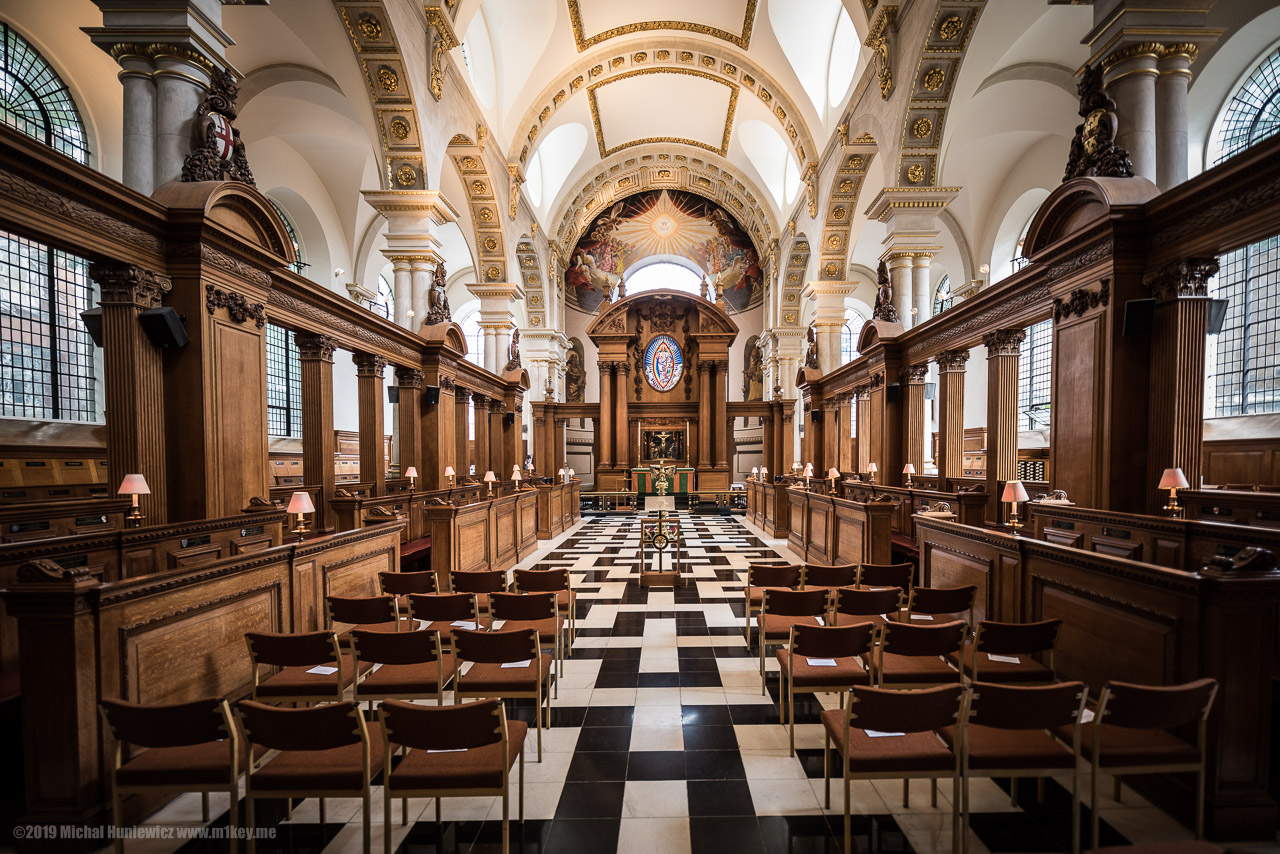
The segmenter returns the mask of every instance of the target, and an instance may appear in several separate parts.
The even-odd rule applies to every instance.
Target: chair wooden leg
[[[509,854],[509,792],[505,789],[502,796],[502,833],[503,837],[502,844],[502,850],[503,854]]]
[[[239,822],[238,817],[239,808],[238,797],[238,787],[234,786],[229,793],[230,802],[228,809],[228,819],[230,839],[230,850],[231,854],[237,854],[240,850],[240,835],[237,831]]]
[[[247,847],[248,854],[256,854],[256,828],[255,807],[254,800],[250,794],[246,791],[246,825]]]
[[[843,839],[844,851],[847,854],[852,851],[851,814],[851,804],[850,781],[848,776],[847,761],[841,763],[844,767],[843,782],[844,793],[843,814],[843,825],[844,835]]]
[[[208,792],[201,792],[202,806],[202,821],[206,823],[210,822],[210,797]]]
[[[1197,773],[1197,795],[1195,825],[1195,836],[1196,840],[1203,840],[1204,834],[1205,792],[1205,776],[1203,762]]]
[[[1121,801],[1121,779],[1118,775],[1113,778],[1113,798],[1118,805]]]
[[[1010,782],[1010,806],[1016,808],[1018,805],[1018,786],[1019,778],[1015,777],[1011,777]]]
[[[386,786],[384,780],[383,815],[383,831],[384,841],[383,850],[384,854],[391,854],[392,804],[392,799],[389,793],[389,787]],[[402,812],[402,826],[404,816]]]
[[[124,842],[122,822],[122,800],[116,784],[113,781],[112,812],[112,821],[117,833],[114,845],[116,854],[125,854]]]
[[[1046,785],[1044,776],[1037,778],[1037,803],[1043,804],[1045,799],[1045,789]]]
[[[525,758],[523,748],[519,757],[519,792],[518,796],[519,806],[519,820],[523,825],[524,819],[524,787],[525,765]]]
[[[407,808],[408,798],[402,798],[402,826],[407,826]]]
[[[829,810],[831,805],[830,788],[831,777],[830,772],[830,765],[831,743],[829,735],[824,734],[824,744],[823,755],[824,761],[825,809]]]
[[[966,832],[961,823],[961,780],[959,774],[953,774],[952,801],[953,806],[952,823],[952,851],[957,852],[961,849],[962,841]]]
[[[362,846],[363,854],[370,854],[371,850],[371,794],[367,782],[362,797],[362,815],[363,823]],[[384,832],[390,829],[384,828]]]
[[[437,825],[442,824],[442,806],[441,799],[438,795],[435,800],[435,816]]]
[[[937,807],[938,791],[937,778],[930,778],[931,790],[931,807],[935,808]]]
[[[790,756],[795,756],[794,709],[794,686],[792,681],[788,680],[787,690],[789,736],[790,752]]]
[[[1090,796],[1091,818],[1091,832],[1090,839],[1092,847],[1099,848],[1099,833],[1100,819],[1098,809],[1098,780],[1100,769],[1095,761],[1092,765]]]
[[[909,808],[910,786],[910,778],[905,778],[902,780],[903,788],[903,808]]]
[[[1080,832],[1080,786],[1078,765],[1073,767],[1072,776],[1072,854],[1080,854],[1081,847]]]

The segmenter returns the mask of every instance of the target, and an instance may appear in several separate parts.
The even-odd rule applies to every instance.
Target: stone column
[[[432,274],[439,255],[440,242],[433,233],[433,228],[457,220],[454,209],[438,190],[371,190],[362,192],[364,199],[387,220],[386,247],[382,252],[393,264],[394,275],[395,322],[416,333],[425,319]]]
[[[143,310],[159,307],[172,286],[170,278],[130,265],[111,262],[91,264],[88,274],[99,285],[102,314],[107,464],[110,491],[113,496],[126,474],[142,473],[152,493],[139,496],[139,508],[144,517],[143,525],[165,524],[169,519],[164,412],[163,352],[149,341],[137,318]]]
[[[515,325],[514,307],[524,300],[525,294],[522,285],[511,283],[477,283],[467,285],[467,290],[478,298],[481,304],[479,322],[485,337],[485,352],[484,367],[492,373],[501,374],[505,367],[511,332]]]
[[[1156,299],[1156,304],[1151,347],[1150,376],[1151,409],[1149,419],[1148,465],[1148,511],[1157,515],[1168,496],[1155,488],[1164,468],[1180,467],[1192,486],[1198,486],[1202,473],[1203,411],[1207,328],[1209,307],[1208,281],[1219,269],[1217,258],[1192,258],[1178,261],[1145,276],[1143,282]]]
[[[881,257],[888,269],[894,304],[904,330],[924,322],[930,315],[932,298],[927,279],[930,259],[940,250],[938,216],[960,190],[953,187],[908,187],[887,187],[880,192],[867,210],[868,216],[886,224],[886,235],[881,244],[885,247]],[[910,315],[913,305],[918,308],[917,316]]]
[[[566,452],[565,443],[566,427],[567,419],[557,417],[555,421],[554,441],[555,463],[555,467],[554,472],[558,472],[560,468],[566,468]]]
[[[781,404],[782,416],[782,433],[779,443],[781,447],[781,461],[779,466],[773,470],[774,475],[789,474],[792,466],[795,461],[795,437],[796,427],[795,422],[796,400],[782,400]]]
[[[845,298],[855,290],[857,282],[814,281],[806,284],[801,296],[803,300],[812,301],[814,305],[814,323],[818,347],[820,369],[824,374],[829,373],[841,365],[841,337],[845,320]]]
[[[413,293],[411,281],[411,259],[406,256],[397,255],[389,257],[393,269],[392,281],[394,312],[393,316],[396,324],[405,328],[413,328],[412,317],[418,317],[417,311],[412,304]]]
[[[180,180],[184,160],[192,149],[198,109],[209,93],[212,64],[201,55],[187,48],[176,48],[155,55],[156,121],[155,148],[155,183],[157,187],[167,182]]]
[[[698,465],[702,467],[711,467],[712,460],[711,400],[714,394],[713,366],[711,362],[698,359],[698,388],[699,406],[698,431]]]
[[[1017,479],[1019,377],[1020,346],[1026,337],[1023,329],[1004,329],[985,335],[983,341],[988,353],[988,387],[986,475],[986,490],[988,495],[987,518],[995,522],[999,519],[999,500],[1002,483]]]
[[[855,446],[856,450],[856,458],[855,471],[859,473],[866,473],[871,459],[871,444],[869,436],[870,424],[870,385],[861,385],[854,388],[857,425],[856,429],[857,435]]]
[[[903,369],[899,377],[904,389],[904,415],[905,437],[904,452],[905,462],[915,466],[916,478],[924,474],[926,414],[925,389],[928,372],[928,365],[916,365]]]
[[[913,297],[913,271],[914,262],[910,254],[905,252],[891,252],[883,258],[888,269],[892,294],[892,302],[898,313],[898,319],[904,329],[909,329],[915,324],[911,312]]]
[[[1158,77],[1156,83],[1157,163],[1157,184],[1164,192],[1188,179],[1188,113],[1187,106],[1188,92],[1192,77],[1190,67],[1198,53],[1197,45],[1187,43],[1164,46],[1157,62]]]
[[[384,449],[384,382],[387,360],[379,355],[355,353],[352,360],[356,366],[358,387],[359,449],[361,481],[373,483],[373,495],[378,496],[386,494],[386,465]]]
[[[1106,92],[1116,101],[1119,124],[1116,139],[1116,144],[1129,152],[1135,175],[1157,183],[1156,119],[1155,98],[1158,52],[1163,48],[1155,42],[1142,42],[1121,48],[1102,60]]]
[[[417,488],[422,489],[424,481],[423,471],[425,467],[421,453],[422,435],[422,389],[425,377],[421,370],[397,366],[395,372],[398,391],[398,422],[399,460],[401,476],[411,467],[419,470]]]
[[[936,358],[939,370],[939,445],[938,458],[939,488],[947,491],[947,478],[960,478],[963,474],[964,396],[964,377],[969,354],[968,350],[950,350],[939,354]]]
[[[330,336],[308,332],[297,332],[294,337],[300,351],[300,363],[303,441],[303,476],[305,485],[321,487],[313,527],[317,530],[328,530],[334,527],[334,515],[331,504],[336,483],[335,462],[336,442],[333,411],[333,356],[337,342]]]
[[[599,362],[599,402],[600,422],[598,426],[599,446],[598,451],[599,455],[598,468],[609,468],[613,467],[614,451],[614,440],[613,436],[614,422],[613,381],[615,367],[613,362]]]
[[[156,90],[151,59],[139,52],[129,50],[116,57],[122,68],[118,76],[123,85],[123,157],[122,180],[125,185],[145,195],[151,195],[156,187],[155,176]]]
[[[433,254],[411,256],[409,260],[409,303],[412,316],[408,328],[416,332],[424,322],[429,309],[428,304],[428,295],[433,283],[433,272],[439,257]]]
[[[474,425],[474,435],[472,457],[475,464],[475,478],[480,480],[489,468],[490,443],[489,438],[488,399],[473,391],[471,396]]]
[[[917,313],[912,318],[911,326],[915,326],[926,321],[932,316],[933,298],[930,278],[931,260],[933,254],[929,252],[918,252],[914,254],[911,273],[912,281],[913,305]]]
[[[468,390],[459,385],[455,387],[454,399],[455,405],[455,434],[456,462],[454,466],[458,478],[457,483],[461,483],[467,473],[471,457],[470,446],[470,409],[471,399]]]

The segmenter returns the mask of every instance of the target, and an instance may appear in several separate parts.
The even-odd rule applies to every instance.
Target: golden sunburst
[[[691,257],[695,248],[718,236],[716,229],[707,219],[690,215],[680,210],[665,190],[648,210],[618,225],[613,235],[618,240],[633,247],[628,254],[632,258],[646,257],[654,255],[671,255]]]

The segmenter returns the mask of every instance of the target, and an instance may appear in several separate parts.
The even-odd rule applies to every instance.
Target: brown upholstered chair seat
[[[390,621],[375,623],[353,625],[338,634],[339,641],[344,643],[349,642],[351,631],[383,631],[387,632],[406,631],[412,631],[415,627],[415,622],[408,618],[403,618],[397,621]]]
[[[117,779],[121,786],[193,786],[211,784],[226,784],[230,778],[230,750],[225,740],[187,746],[171,747],[155,747],[140,751],[119,769]],[[242,773],[248,766],[249,756],[246,744],[242,742],[238,771]],[[265,748],[254,746],[254,758],[260,758],[267,752]]]
[[[1101,729],[1101,751],[1100,764],[1102,768],[1160,764],[1193,764],[1199,761],[1200,755],[1194,746],[1161,729],[1141,729],[1102,724]],[[1081,753],[1086,760],[1092,760],[1092,749],[1094,741],[1094,730],[1098,725],[1096,720],[1081,725]],[[1058,736],[1069,743],[1071,739],[1071,726],[1056,729]]]
[[[557,616],[539,620],[506,620],[497,630],[502,631],[520,629],[534,629],[538,631],[540,644],[554,644],[557,634],[563,624]]]
[[[501,788],[504,783],[500,741],[491,744],[456,752],[430,752],[418,749],[410,750],[391,773],[393,786],[398,789],[438,789]],[[523,721],[507,720],[508,744],[507,769],[514,766],[524,745],[529,725]]]
[[[443,681],[446,685],[457,671],[457,661],[452,655],[446,654],[441,657],[438,667],[435,661],[411,664],[383,664],[367,676],[359,687],[359,691],[371,694],[412,694],[438,691],[440,686],[436,682],[443,672]]]
[[[766,637],[771,640],[778,639],[789,640],[792,625],[805,625],[816,626],[821,625],[814,616],[795,616],[764,613],[756,616],[763,624],[763,629]]]
[[[790,590],[794,588],[782,587],[753,587],[748,588],[748,599],[749,603],[753,608],[762,605],[765,590]]]
[[[970,723],[967,729],[967,747],[969,768],[981,771],[1034,768],[1071,770],[1075,768],[1076,762],[1073,750],[1063,746],[1045,731],[1037,729],[1018,730],[991,727]],[[946,727],[938,732],[949,746],[955,744],[955,727]]]
[[[460,682],[467,692],[478,692],[497,693],[531,691],[536,688],[534,667],[535,663],[531,662],[529,666],[524,668],[504,668],[501,664],[493,663],[475,662],[460,678]],[[537,663],[540,669],[536,676],[544,680],[548,678],[553,668],[553,657],[549,654],[541,654]]]
[[[259,698],[305,696],[311,694],[324,694],[333,692],[335,675],[329,674],[308,673],[313,667],[305,666],[282,668],[278,673],[259,683],[255,692]],[[354,671],[353,658],[343,654],[341,667],[344,687],[349,686],[353,680],[352,675]],[[361,675],[372,668],[372,664],[360,662]],[[330,661],[321,666],[337,666],[336,662]]]
[[[941,656],[908,656],[884,652],[882,656],[882,682],[886,684],[895,683],[934,683],[959,682],[959,673]]]
[[[324,750],[304,751],[280,751],[252,775],[252,786],[255,792],[305,790],[312,791],[359,790],[364,786],[363,765],[363,746],[359,743]],[[383,741],[379,724],[368,722],[370,767],[375,769],[381,766],[383,759]]]
[[[849,744],[844,744],[844,709],[824,710],[820,716],[823,725],[838,752],[849,764],[850,770],[856,773],[901,772],[937,772],[948,775],[955,769],[956,757],[933,731],[910,733],[898,736],[869,737],[863,729],[849,728]]]
[[[1036,661],[1031,655],[1025,654],[1002,656],[1019,658],[1019,663],[992,660],[987,652],[977,652],[978,675],[983,682],[1017,683],[1052,682],[1054,678],[1052,669]],[[964,648],[964,672],[967,677],[973,679],[975,649],[972,643]],[[957,667],[961,666],[959,654],[948,654],[948,660]]]
[[[847,626],[862,623],[872,623],[877,625],[884,624],[886,621],[882,614],[858,615],[843,614],[838,612],[833,615],[833,620],[828,624],[836,626]]]
[[[861,658],[855,656],[832,659],[837,663],[835,667],[809,665],[807,656],[799,655],[792,656],[788,650],[780,649],[775,653],[785,680],[789,670],[794,689],[806,689],[814,687],[850,687],[854,685],[870,685],[870,675]]]

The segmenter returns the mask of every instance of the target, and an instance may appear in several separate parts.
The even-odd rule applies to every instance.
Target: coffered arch
[[[795,237],[783,258],[782,265],[783,269],[780,296],[779,314],[780,326],[795,328],[801,324],[801,293],[806,281],[812,251],[809,239],[802,231]]]
[[[486,167],[482,151],[475,141],[463,134],[457,134],[450,141],[446,151],[461,176],[476,233],[477,261],[476,279],[481,282],[507,283],[507,252],[503,225],[503,207],[499,201],[497,188]]]
[[[844,142],[830,191],[827,197],[819,254],[817,279],[829,281],[847,281],[846,260],[849,256],[851,231],[859,197],[867,171],[878,151],[876,140],[868,133]],[[843,139],[847,139],[847,124],[841,132]]]

